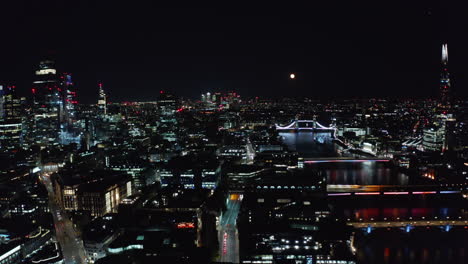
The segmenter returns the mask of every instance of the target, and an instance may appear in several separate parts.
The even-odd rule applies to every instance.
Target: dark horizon
[[[443,5],[442,1],[413,1],[409,3],[397,1],[384,7],[370,3],[297,5],[285,6],[260,6],[250,5],[246,8],[222,6],[212,6],[208,8],[163,8],[146,5],[120,6],[114,3],[62,3],[58,0],[38,3],[8,4],[2,17],[2,30],[8,40],[2,42],[0,50],[0,82],[17,85],[21,95],[29,97],[34,71],[40,59],[52,52],[60,70],[72,72],[80,103],[94,103],[97,99],[97,83],[101,81],[111,101],[156,100],[159,90],[168,90],[179,96],[198,98],[202,92],[221,90],[233,90],[246,97],[281,97],[287,90],[290,97],[302,96],[315,98],[348,97],[356,98],[385,97],[436,98],[439,93],[441,45],[448,42],[450,72],[454,97],[468,97],[467,86],[468,39],[463,33],[468,27],[468,22],[463,19],[463,8]],[[289,73],[295,73],[298,78],[292,82],[289,78]]]

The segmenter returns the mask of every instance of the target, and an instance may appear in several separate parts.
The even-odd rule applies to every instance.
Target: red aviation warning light
[[[178,223],[177,226],[178,229],[190,229],[195,228],[195,224],[190,222],[180,222],[182,223]]]

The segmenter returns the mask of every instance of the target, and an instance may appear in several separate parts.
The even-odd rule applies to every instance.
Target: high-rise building
[[[440,81],[440,99],[439,106],[444,110],[445,110],[450,107],[450,85],[451,87],[450,79],[450,75],[448,69],[448,47],[446,43],[442,45],[442,59],[441,61],[442,65],[442,69]]]
[[[157,103],[159,115],[159,119],[157,123],[158,125],[158,129],[163,139],[168,141],[173,142],[177,141],[178,128],[177,123],[176,113],[178,109],[178,103],[177,98],[173,95],[164,91],[160,91],[159,97]]]
[[[213,95],[213,102],[217,104],[218,106],[220,103],[222,98],[222,94],[219,92],[215,92]]]
[[[14,122],[19,122],[21,118],[21,108],[21,100],[17,94],[16,90],[16,86],[12,85],[14,86],[7,86],[4,92],[3,99],[3,119],[7,121]]]
[[[208,103],[210,104],[216,101],[216,95],[218,94],[212,94],[209,92],[205,93],[204,92],[201,96],[201,101],[204,103]]]
[[[73,134],[73,124],[76,120],[75,105],[77,104],[76,93],[73,84],[71,74],[67,73],[59,73],[55,66],[55,62],[51,60],[44,60],[39,63],[39,68],[35,72],[32,90],[33,98],[33,106],[34,124],[32,134],[32,138],[34,142],[42,145],[62,143],[65,144],[72,142]]]
[[[76,92],[72,80],[71,74],[67,73],[63,73],[60,77],[61,95],[63,104],[62,109],[63,113],[61,117],[62,117],[61,123],[65,126],[69,128],[76,120],[75,106],[78,102],[76,96]]]
[[[99,114],[100,116],[104,116],[107,115],[107,97],[105,91],[104,91],[102,83],[100,83],[98,84],[99,88],[99,92],[98,107]]]
[[[445,126],[437,126],[435,125],[424,129],[423,134],[423,149],[426,151],[442,151],[444,147],[445,137]]]
[[[4,95],[5,93],[3,85],[0,85],[0,120],[3,120],[4,112]]]
[[[34,116],[33,139],[35,143],[42,144],[53,144],[58,143],[60,128],[60,121],[63,120],[63,102],[61,83],[55,66],[55,62],[50,60],[44,60],[39,63],[39,67],[36,71],[32,89],[33,99],[33,112]]]
[[[22,140],[22,106],[21,108],[22,103],[21,99],[16,95],[16,86],[4,86],[0,85],[0,148],[2,150],[15,148],[19,146]]]
[[[164,91],[161,91],[157,102],[160,113],[163,116],[172,116],[176,113],[177,107],[177,100],[175,96],[171,94]]]
[[[427,127],[423,130],[423,139],[422,143],[424,151],[445,151],[449,149],[449,147],[453,149],[453,142],[449,136],[452,136],[455,122],[456,121],[452,114],[445,115],[441,114],[442,115],[437,115],[431,125]]]

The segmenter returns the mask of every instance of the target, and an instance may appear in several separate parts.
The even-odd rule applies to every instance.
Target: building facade
[[[110,213],[116,213],[121,200],[131,195],[133,190],[131,180],[127,178],[116,181],[107,181],[88,183],[80,186],[77,196],[79,208],[80,210],[89,211],[93,217],[98,217]]]
[[[34,80],[32,89],[33,99],[33,114],[34,120],[33,139],[36,144],[54,144],[58,143],[60,130],[60,124],[61,116],[63,113],[63,107],[61,93],[61,87],[58,73],[55,67],[55,62],[50,60],[45,60],[40,62],[38,68],[35,72]]]
[[[6,86],[0,85],[0,149],[7,150],[19,147],[21,145],[23,138],[23,132],[22,107],[23,101],[17,95],[15,86]]]

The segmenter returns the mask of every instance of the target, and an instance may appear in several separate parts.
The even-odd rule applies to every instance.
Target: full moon
[[[290,79],[295,79],[295,74],[291,73],[290,75]]]

